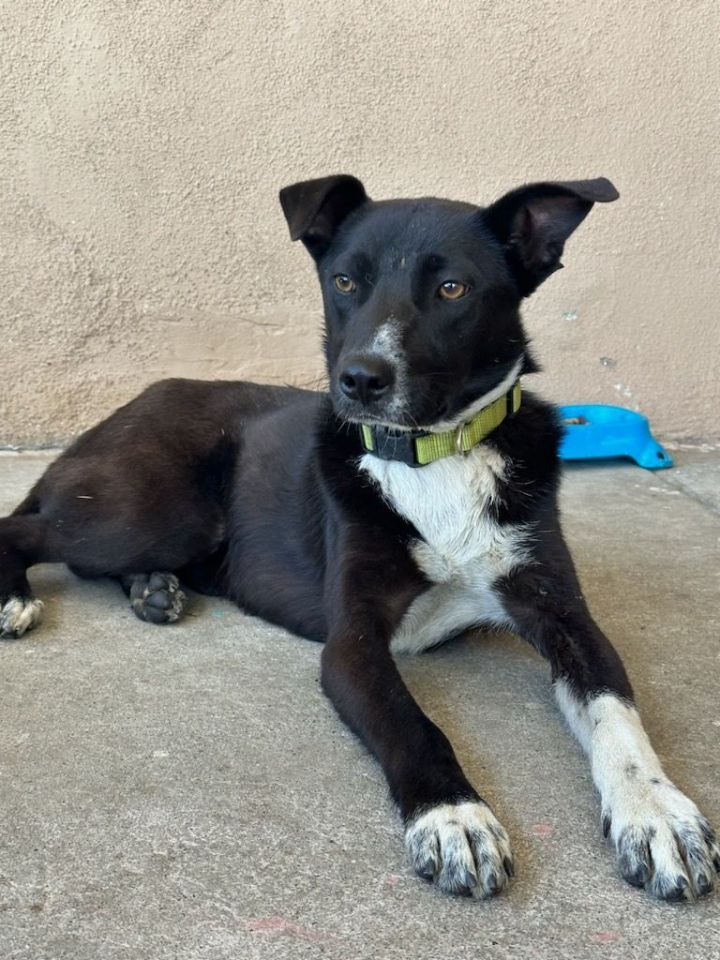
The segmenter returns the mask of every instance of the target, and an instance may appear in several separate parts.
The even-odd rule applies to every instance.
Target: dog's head
[[[361,182],[352,176],[342,175],[297,183],[280,191],[280,199],[293,240],[301,239],[316,262],[324,299],[326,323],[326,353],[332,400],[337,413],[346,420],[383,423],[406,428],[447,429],[510,385],[522,370],[532,369],[519,311],[520,302],[560,266],[564,243],[597,202],[613,201],[619,194],[607,179],[558,183],[540,183],[515,189],[487,208],[437,199],[370,201]]]

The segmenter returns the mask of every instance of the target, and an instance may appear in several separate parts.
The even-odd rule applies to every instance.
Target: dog
[[[415,872],[447,893],[487,897],[502,891],[514,874],[509,835],[462,770],[444,733],[423,714],[402,681],[393,655],[421,652],[478,625],[509,628],[548,659],[558,705],[588,755],[600,797],[602,831],[613,843],[622,877],[663,900],[691,899],[711,892],[720,863],[716,836],[695,805],[667,778],[644,730],[622,662],[588,612],[561,529],[557,505],[560,427],[555,409],[521,387],[522,378],[537,370],[520,317],[520,303],[561,266],[564,244],[595,204],[618,199],[608,179],[532,184],[511,191],[487,207],[430,198],[373,202],[357,178],[339,175],[294,184],[279,191],[291,238],[302,241],[316,263],[324,304],[328,393],[238,382],[160,381],[78,438],[47,470],[13,514],[0,521],[0,635],[17,638],[39,622],[42,605],[32,594],[25,571],[38,562],[63,562],[82,577],[113,577],[121,583],[138,618],[158,624],[178,621],[187,603],[183,587],[230,598],[246,610],[303,637],[322,642],[321,683],[337,712],[380,762],[405,826],[406,849]]]

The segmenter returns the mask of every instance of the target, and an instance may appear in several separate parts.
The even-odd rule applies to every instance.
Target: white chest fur
[[[497,524],[490,509],[498,494],[498,483],[507,467],[500,453],[482,443],[466,455],[447,457],[417,469],[395,461],[384,461],[366,454],[360,464],[376,481],[388,503],[417,529],[421,537],[412,547],[414,560],[433,585],[411,604],[392,640],[392,652],[411,653],[435,645],[469,627],[483,624],[512,625],[493,587],[496,580],[527,559],[525,527]]]

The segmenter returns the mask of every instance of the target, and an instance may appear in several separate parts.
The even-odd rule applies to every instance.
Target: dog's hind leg
[[[187,601],[187,596],[180,587],[179,579],[173,574],[165,572],[152,572],[127,575],[120,578],[121,585],[130,599],[131,607],[138,618],[144,621],[156,624],[175,623],[183,616]]]
[[[17,639],[39,623],[42,616],[43,604],[33,596],[26,574],[27,568],[36,562],[41,549],[43,537],[43,524],[38,517],[27,515],[18,515],[0,519],[0,639]]]

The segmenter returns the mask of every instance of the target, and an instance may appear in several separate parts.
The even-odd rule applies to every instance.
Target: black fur
[[[243,383],[167,380],[156,384],[78,439],[47,471],[12,517],[0,520],[0,606],[11,597],[31,597],[25,569],[38,562],[64,562],[81,575],[119,578],[140,617],[164,623],[182,612],[177,583],[231,598],[246,610],[310,639],[324,641],[321,684],[341,716],[380,760],[401,814],[408,821],[437,804],[480,799],[458,764],[448,739],[422,712],[405,687],[389,650],[390,638],[412,600],[430,586],[408,549],[420,533],[390,507],[358,466],[361,449],[355,419],[425,427],[455,416],[502,381],[519,361],[525,374],[535,369],[518,311],[522,299],[559,266],[564,242],[596,201],[613,200],[617,194],[606,180],[537,185],[510,193],[488,209],[433,199],[372,203],[357,179],[344,176],[295,185],[280,192],[293,239],[301,239],[316,261],[325,304],[329,394]],[[502,453],[510,466],[494,508],[499,524],[534,522],[543,533],[533,547],[532,561],[496,585],[519,630],[550,661],[553,676],[567,679],[580,697],[608,689],[629,700],[633,694],[617,655],[589,616],[561,533],[556,504],[559,428],[553,408],[526,392],[521,409],[485,441]],[[394,393],[350,398],[341,381],[348,364],[365,364],[374,335],[390,316],[402,332],[401,352],[406,366],[403,405],[389,413]],[[468,292],[454,303],[440,298],[439,286],[448,280],[465,284]],[[645,882],[643,857],[626,855],[630,882]],[[473,879],[461,874],[448,878],[446,888],[466,893]],[[337,288],[336,275],[351,277],[355,286],[350,296]],[[486,892],[503,886],[495,873]]]

